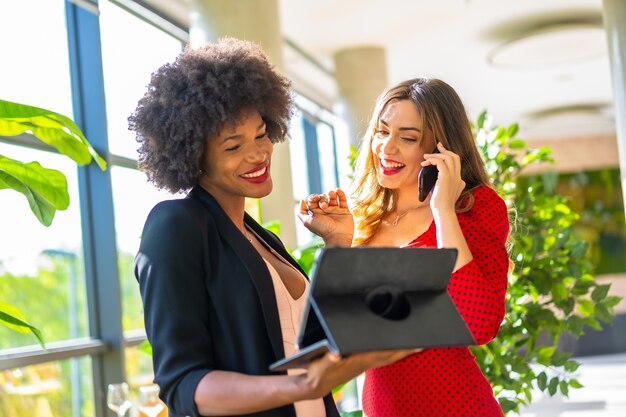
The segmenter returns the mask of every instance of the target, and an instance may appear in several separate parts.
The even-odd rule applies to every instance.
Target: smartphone
[[[433,165],[429,165],[421,168],[418,174],[418,197],[420,202],[424,202],[428,195],[432,190],[437,180],[438,176],[438,171],[437,167]],[[434,147],[436,148],[430,153],[439,153],[438,147]]]

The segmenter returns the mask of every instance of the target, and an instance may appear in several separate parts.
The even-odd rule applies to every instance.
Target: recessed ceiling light
[[[534,120],[547,118],[565,114],[584,114],[593,115],[611,120],[613,119],[614,115],[613,107],[612,103],[597,102],[599,103],[589,103],[571,104],[547,108],[526,113],[527,117]]]
[[[611,103],[583,103],[581,104],[567,105],[543,109],[527,113],[526,114],[522,123],[524,127],[524,135],[527,137],[544,137],[553,136],[565,138],[572,136],[576,136],[601,133],[615,132],[614,111]]]
[[[522,36],[498,46],[489,53],[487,57],[489,63],[495,67],[508,68],[541,68],[557,66],[606,56],[607,52],[607,43],[605,31],[602,26],[587,24],[573,24],[556,24],[531,31]]]

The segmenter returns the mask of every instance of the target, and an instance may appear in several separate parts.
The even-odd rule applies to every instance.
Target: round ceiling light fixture
[[[607,55],[607,42],[604,28],[600,25],[577,23],[558,23],[531,30],[524,35],[502,44],[493,49],[487,56],[488,62],[495,67],[506,68],[543,68],[578,62],[601,57]]]
[[[614,109],[612,103],[597,102],[599,103],[586,103],[558,106],[526,113],[523,122],[525,126],[525,135],[535,137],[547,137],[551,136],[566,137],[615,132]]]

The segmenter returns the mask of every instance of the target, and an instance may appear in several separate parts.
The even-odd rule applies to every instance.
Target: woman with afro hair
[[[409,352],[368,353],[342,358],[329,354],[313,362],[301,373],[269,372],[269,364],[295,352],[295,336],[308,285],[305,274],[285,249],[279,238],[263,228],[244,211],[244,198],[263,198],[272,191],[271,158],[274,144],[285,140],[292,107],[289,81],[274,70],[261,50],[255,44],[234,39],[224,39],[196,49],[187,48],[173,63],[165,64],[154,73],[146,93],[129,119],[130,129],[136,133],[139,144],[139,165],[154,185],[172,192],[188,192],[186,198],[158,203],[147,217],[135,266],[135,273],[140,285],[147,336],[152,345],[155,380],[172,417],[230,415],[310,417],[339,416],[329,391],[369,368],[395,362]]]

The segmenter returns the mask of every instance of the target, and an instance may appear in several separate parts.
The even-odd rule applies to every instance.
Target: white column
[[[620,173],[625,205],[626,208],[626,1],[622,0],[603,0],[603,16],[608,42],[609,55],[611,66],[613,85],[616,130],[620,167]]]
[[[272,63],[279,71],[283,71],[282,42],[278,0],[191,0],[190,41],[193,47],[227,36],[248,40],[259,44],[266,53]],[[295,206],[292,188],[292,181],[288,143],[284,142],[275,146],[272,162],[272,176],[274,188],[272,193],[261,200],[261,215],[263,221],[279,220],[281,224],[280,237],[289,249],[295,248],[296,238],[294,210]]]
[[[334,56],[335,68],[335,76],[337,81],[339,95],[336,110],[347,123],[350,137],[350,141],[353,145],[357,146],[367,127],[376,99],[388,85],[386,61],[386,54],[384,48],[371,46],[365,46],[346,49],[336,52]]]

